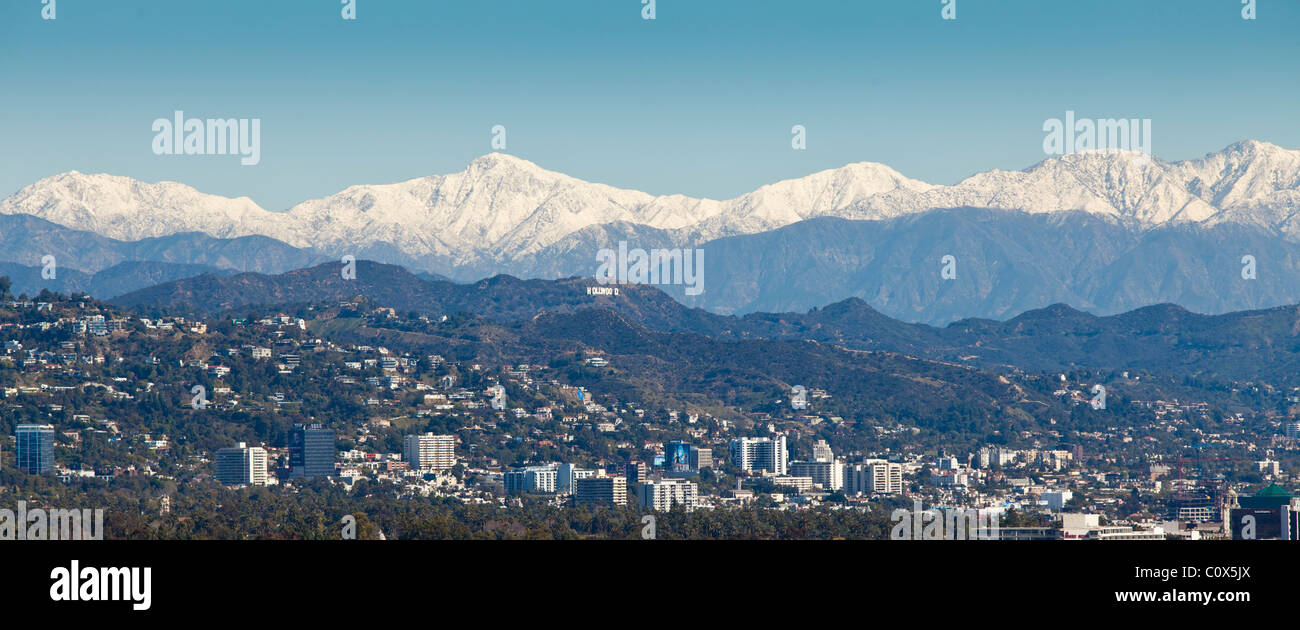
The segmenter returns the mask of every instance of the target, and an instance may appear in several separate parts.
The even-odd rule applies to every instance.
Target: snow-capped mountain
[[[885,219],[941,208],[969,206],[1043,213],[1079,210],[1151,227],[1174,223],[1240,223],[1274,230],[1300,241],[1300,152],[1261,142],[1244,141],[1200,159],[1171,163],[1133,153],[1085,153],[1050,158],[1023,171],[991,171],[977,174],[953,186],[934,185],[908,178],[885,165],[863,162],[769,185],[725,202],[676,195],[658,196],[583,181],[501,153],[478,157],[461,173],[424,177],[394,184],[353,186],[329,197],[304,202],[281,214],[264,210],[247,198],[234,199],[204,194],[184,185],[170,182],[150,184],[123,177],[70,172],[43,179],[0,201],[0,214],[30,214],[57,224],[127,241],[195,231],[222,239],[259,234],[299,247],[336,255],[379,247],[393,248],[412,259],[436,258],[454,265],[509,261],[536,253],[584,229],[617,223],[641,225],[665,231],[684,243],[763,232],[813,218]]]
[[[391,243],[410,256],[447,256],[460,261],[497,254],[512,256],[533,252],[585,227],[622,221],[675,230],[721,210],[717,202],[678,196],[657,196],[591,183],[546,170],[526,160],[502,154],[490,154],[474,160],[465,171],[449,175],[425,177],[394,184],[354,186],[332,196],[299,204],[288,211],[292,226],[291,243],[314,246],[325,251],[341,252],[378,243]]]
[[[202,232],[220,239],[259,234],[275,237],[284,230],[289,217],[264,210],[246,196],[235,199],[202,193],[188,186],[172,182],[146,183],[126,177],[70,171],[41,180],[18,191],[0,203],[0,213],[32,215],[66,227],[93,232],[115,239],[131,241],[186,232]]]

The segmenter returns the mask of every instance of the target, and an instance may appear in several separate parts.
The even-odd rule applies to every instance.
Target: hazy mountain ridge
[[[262,236],[247,236],[232,238],[219,238],[196,232],[183,233],[126,241],[103,236],[92,231],[72,229],[29,215],[0,215],[0,260],[31,266],[41,265],[45,255],[54,255],[58,266],[93,273],[127,261],[142,261],[202,265],[239,271],[282,272],[322,262],[328,258],[313,251],[294,248],[274,239]]]
[[[37,296],[44,290],[65,294],[82,293],[93,296],[116,296],[146,287],[205,274],[228,275],[233,271],[203,265],[142,261],[128,261],[91,273],[69,268],[56,269],[54,278],[43,277],[43,267],[0,262],[0,276],[10,277],[12,284],[10,291],[13,295],[27,294],[30,298]]]
[[[619,296],[586,295],[592,280],[573,278],[555,281],[527,280],[501,276],[468,285],[421,279],[398,267],[364,261],[357,264],[357,280],[342,279],[336,262],[276,276],[241,274],[225,277],[209,275],[162,284],[112,300],[119,305],[148,311],[161,309],[198,315],[253,308],[334,302],[364,296],[375,304],[432,315],[470,313],[501,324],[528,325],[541,317],[555,326],[581,326],[590,311],[608,311],[649,330],[668,333],[692,333],[719,340],[811,341],[858,350],[890,351],[925,359],[988,367],[1050,371],[1076,368],[1165,372],[1196,378],[1256,379],[1266,376],[1300,381],[1300,358],[1300,305],[1203,316],[1167,303],[1102,318],[1061,304],[1025,312],[1005,321],[968,319],[940,328],[896,321],[855,297],[804,313],[754,313],[741,317],[719,315],[683,305],[649,285],[620,287]]]
[[[1035,214],[969,209],[936,210],[885,221],[848,221],[832,218],[814,219],[760,234],[725,238],[705,244],[705,292],[687,297],[680,286],[661,287],[685,303],[721,313],[802,311],[849,297],[858,297],[891,317],[940,325],[971,317],[1002,319],[1055,303],[1066,303],[1102,314],[1116,314],[1158,303],[1176,303],[1198,312],[1217,313],[1264,308],[1300,302],[1300,244],[1278,238],[1268,229],[1248,225],[1176,223],[1145,230],[1133,227],[1130,220],[1081,213]],[[1255,257],[1255,279],[1243,279],[1244,256]],[[944,256],[953,256],[955,279],[942,278]]]
[[[1002,319],[1053,303],[1067,303],[1101,314],[1115,314],[1162,302],[1177,303],[1198,312],[1220,313],[1300,302],[1300,246],[1259,227],[1236,224],[1176,224],[1144,230],[1125,219],[1081,213],[1032,214],[978,209],[939,210],[882,221],[851,221],[834,218],[813,219],[759,234],[728,237],[704,243],[703,294],[689,297],[678,284],[659,287],[683,303],[719,313],[799,312],[855,296],[893,318],[939,324],[974,317]],[[74,271],[94,273],[125,262],[142,260],[177,265],[172,272],[245,271],[280,273],[331,259],[260,236],[220,239],[192,233],[125,242],[63,228],[27,215],[0,216],[0,259],[38,268],[45,253],[54,254],[63,277]],[[519,277],[592,277],[598,265],[594,253],[623,239],[645,247],[670,247],[670,233],[625,222],[587,228],[505,270]],[[81,290],[103,299],[150,286],[155,275],[124,276],[112,283],[41,283],[39,275],[28,275],[27,289]],[[954,256],[956,278],[948,281],[939,276],[944,255]],[[473,279],[499,273],[501,265],[459,270]],[[1242,279],[1242,256],[1255,256],[1257,278]],[[361,255],[388,261],[394,252],[378,246]],[[421,268],[407,258],[397,261],[413,269]],[[167,281],[184,276],[156,276]]]

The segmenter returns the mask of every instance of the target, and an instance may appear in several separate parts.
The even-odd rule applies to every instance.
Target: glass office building
[[[16,430],[16,467],[30,474],[39,474],[53,471],[54,467],[53,447],[54,429],[53,425],[19,425]]]
[[[335,437],[334,431],[319,424],[297,425],[290,432],[289,452],[290,460],[290,478],[309,477],[327,477],[333,475],[336,454]]]

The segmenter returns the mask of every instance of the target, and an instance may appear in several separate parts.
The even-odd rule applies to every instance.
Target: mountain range
[[[203,267],[170,267],[168,279],[193,271],[253,271],[279,273],[347,255],[396,264],[466,282],[503,273],[530,279],[593,275],[597,251],[627,240],[631,247],[697,247],[706,251],[705,292],[692,298],[673,285],[662,287],[688,304],[724,314],[809,308],[856,296],[895,318],[941,324],[967,317],[1004,317],[1059,301],[1104,314],[1173,301],[1210,314],[1300,301],[1300,224],[1300,152],[1247,140],[1196,160],[1169,162],[1130,152],[1084,153],[1049,158],[1023,171],[988,171],[947,187],[911,179],[882,164],[864,162],[772,184],[724,202],[676,195],[656,196],[578,180],[512,156],[489,153],[458,173],[380,185],[361,185],[278,212],[266,211],[247,198],[220,198],[172,181],[150,184],[124,177],[68,172],[41,180],[0,201],[0,261],[33,267],[48,253],[69,269],[92,275],[128,260]],[[91,294],[104,298],[146,286],[144,276],[135,284],[92,287]],[[1258,260],[1258,278],[1249,284],[1240,275],[1245,254]],[[940,281],[940,260],[949,255],[957,262],[954,282]]]
[[[608,320],[606,312],[652,332],[695,335],[722,341],[760,340],[817,343],[858,351],[887,352],[970,367],[1039,371],[1100,370],[1140,370],[1194,379],[1264,380],[1300,384],[1300,305],[1211,316],[1193,313],[1177,305],[1161,304],[1103,318],[1058,303],[1005,320],[967,319],[941,327],[902,322],[884,315],[860,299],[852,298],[804,313],[752,313],[742,316],[721,315],[683,305],[651,285],[627,286],[616,295],[589,295],[587,288],[600,285],[589,279],[525,280],[503,275],[468,284],[418,277],[398,266],[360,261],[354,279],[344,279],[338,262],[276,275],[250,273],[222,276],[212,274],[165,283],[119,297],[113,303],[141,311],[210,316],[261,308],[279,309],[308,304],[333,305],[363,297],[375,304],[432,316],[469,314],[501,325],[522,326],[544,319],[551,322]]]

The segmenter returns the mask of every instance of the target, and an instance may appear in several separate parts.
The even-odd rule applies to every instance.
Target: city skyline
[[[1289,604],[1287,542],[1300,536],[1300,0],[7,0],[0,7],[0,530],[4,593],[27,616],[187,620],[196,613],[269,600],[289,620],[323,609],[364,629],[385,622],[375,594],[405,610],[503,609],[527,625],[564,616],[535,605],[572,600],[587,617],[622,619],[663,592],[654,620],[705,605],[754,616],[815,611],[823,601],[925,611],[939,600],[961,620],[1062,617],[1070,605],[1175,623],[1213,608],[1246,620]],[[871,577],[808,589],[809,577],[824,562],[866,568]]]

